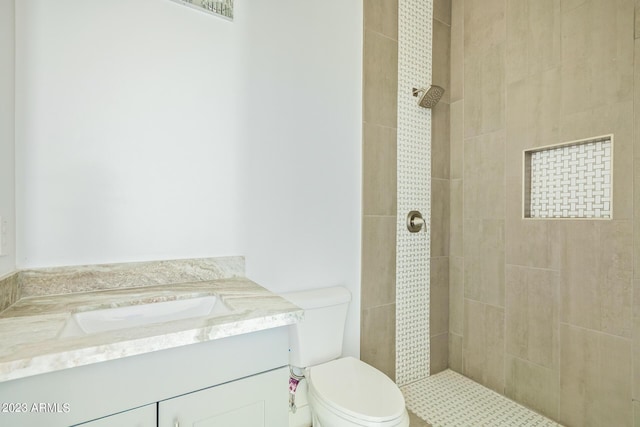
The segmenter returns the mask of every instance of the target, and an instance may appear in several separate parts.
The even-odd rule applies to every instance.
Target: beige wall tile
[[[397,208],[397,171],[396,160],[397,156],[396,129],[365,123],[363,127],[363,211],[364,215],[395,215]]]
[[[463,374],[478,382],[500,393],[504,393],[504,309],[465,299],[465,317],[463,355]]]
[[[364,71],[363,82],[363,116],[364,122],[381,125],[394,128],[397,126],[398,42],[373,31],[364,30],[364,50],[363,67]]]
[[[564,223],[565,229],[566,241],[571,243],[565,246],[562,265],[561,296],[561,321],[571,324],[600,331],[601,321],[600,290],[598,261],[599,229],[597,223],[593,221],[567,221]]]
[[[465,55],[474,55],[485,51],[491,47],[504,42],[506,35],[506,4],[505,0],[466,0],[464,3],[464,33]]]
[[[450,219],[449,254],[452,256],[463,256],[463,181],[460,179],[455,179],[450,181]]]
[[[634,427],[640,427],[640,401],[635,401],[633,402],[634,412]]]
[[[450,104],[450,179],[463,179],[464,151],[464,142],[463,131],[464,133],[463,101],[458,101]]]
[[[450,218],[449,193],[449,180],[437,179],[432,179],[431,186],[431,226],[430,230],[431,248],[431,257],[449,256],[449,222]]]
[[[560,422],[567,425],[594,426],[632,426],[631,374],[632,368],[630,340],[562,324],[561,329],[560,410]]]
[[[364,26],[366,30],[370,30],[379,33],[395,40],[398,40],[398,0],[387,0],[383,1],[375,0],[364,0],[363,8],[364,16]]]
[[[517,357],[547,368],[557,369],[558,363],[558,345],[559,289],[559,272],[550,270],[537,269],[506,265],[506,351]]]
[[[557,420],[559,413],[559,376],[557,370],[545,368],[515,357],[507,355],[505,361],[506,365],[505,386],[505,395],[510,398],[552,419]]]
[[[636,39],[640,38],[640,0],[636,0],[635,5],[635,28],[634,35],[635,39]]]
[[[593,93],[593,89],[594,81],[591,68],[586,60],[582,61],[568,62],[562,66],[562,115],[569,115],[591,109],[595,106],[593,102],[594,98]]]
[[[449,25],[437,20],[433,20],[432,61],[432,83],[444,87],[445,91],[440,102],[449,103],[450,101],[450,58],[451,28]]]
[[[505,213],[505,131],[494,132],[471,139],[466,140],[464,148],[465,167],[464,172],[464,219],[504,219]]]
[[[462,99],[464,91],[464,0],[451,0],[451,65],[450,86],[451,84],[450,99],[451,103]]]
[[[433,375],[448,369],[448,333],[444,333],[439,335],[432,335],[430,338],[430,374]]]
[[[601,322],[602,331],[611,334],[631,338],[632,334],[633,259],[633,226],[631,221],[603,221],[600,225],[600,234],[599,257],[600,290]]]
[[[509,264],[559,270],[561,266],[561,258],[563,247],[565,243],[562,232],[564,228],[558,221],[538,220],[523,220],[522,180],[518,179],[509,179],[507,183],[507,213],[505,243],[506,263]]]
[[[505,267],[504,238],[504,220],[465,220],[464,265],[464,279],[465,297],[500,307],[504,307],[504,271]]]
[[[528,54],[527,50],[528,46],[529,30],[529,1],[515,0],[507,0],[506,51],[506,58],[505,62],[506,72],[506,83],[510,84],[519,80],[526,78],[528,74]]]
[[[364,310],[362,311],[361,336],[361,351],[360,358],[365,362],[375,367],[383,372],[392,379],[395,379],[395,303]]]
[[[567,12],[581,5],[590,0],[561,0],[562,13],[563,12]]]
[[[464,311],[464,258],[460,257],[449,257],[449,331],[454,334],[461,335],[463,334]]]
[[[361,305],[363,309],[370,308],[386,304],[395,303],[396,249],[396,216],[387,217],[369,216],[364,216],[363,221],[362,274]]]
[[[449,368],[459,373],[463,373],[463,340],[462,336],[457,335],[449,333],[449,338]]]
[[[431,258],[430,267],[430,335],[433,336],[449,332],[449,257],[437,257]]]
[[[640,403],[640,279],[636,279],[634,282],[633,326],[633,376],[634,380],[633,385],[633,398]]]
[[[432,109],[432,129],[431,152],[431,176],[435,178],[449,179],[450,175],[450,109],[449,104],[441,102]]]
[[[591,35],[594,25],[592,18],[592,14],[591,1],[585,2],[576,7],[566,8],[566,0],[563,0],[561,21],[562,33],[562,57],[563,61],[573,63],[585,61],[591,52]]]
[[[472,137],[502,129],[505,125],[505,43],[488,46],[485,50],[475,53],[466,53],[468,48],[465,43],[464,81],[465,95],[464,110],[465,138]],[[497,26],[491,23],[490,27]]]
[[[434,0],[434,6],[433,4],[434,12],[434,19],[438,20],[446,24],[451,25],[451,0]]]

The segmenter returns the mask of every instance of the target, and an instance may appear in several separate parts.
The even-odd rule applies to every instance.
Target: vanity
[[[105,280],[93,271],[81,279],[68,272],[48,272],[25,273],[22,284],[23,296],[0,315],[0,425],[23,426],[59,426],[80,425],[89,427],[128,426],[260,426],[282,427],[288,424],[288,326],[303,319],[301,309],[244,277],[242,272],[199,271],[200,277],[176,277],[175,272],[149,283],[134,270],[159,271],[154,265],[129,265],[133,270],[120,274],[118,280]],[[55,286],[39,289],[38,281],[59,283],[63,279],[66,293],[56,287],[54,296],[49,294]],[[135,287],[137,276],[146,286]],[[184,283],[162,283],[172,281],[186,279]]]

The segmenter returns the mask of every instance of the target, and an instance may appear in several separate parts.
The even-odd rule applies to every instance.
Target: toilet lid
[[[405,409],[405,402],[401,392],[394,382],[381,372],[371,366],[352,357],[345,357],[320,365],[311,368],[309,374],[309,384],[315,395],[331,407],[358,419],[375,422],[389,421],[401,417]]]

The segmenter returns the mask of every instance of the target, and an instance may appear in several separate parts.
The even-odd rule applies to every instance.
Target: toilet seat
[[[345,357],[310,368],[307,374],[310,394],[330,412],[357,425],[386,426],[392,426],[403,425],[404,418],[408,418],[403,397],[397,385],[381,372],[371,366],[352,357]]]

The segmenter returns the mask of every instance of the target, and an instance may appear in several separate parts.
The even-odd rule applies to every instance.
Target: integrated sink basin
[[[200,317],[218,316],[228,314],[232,312],[216,295],[207,296],[144,304],[132,305],[114,308],[78,312],[71,315],[60,333],[59,338],[81,336],[96,333],[130,328],[178,320]]]

